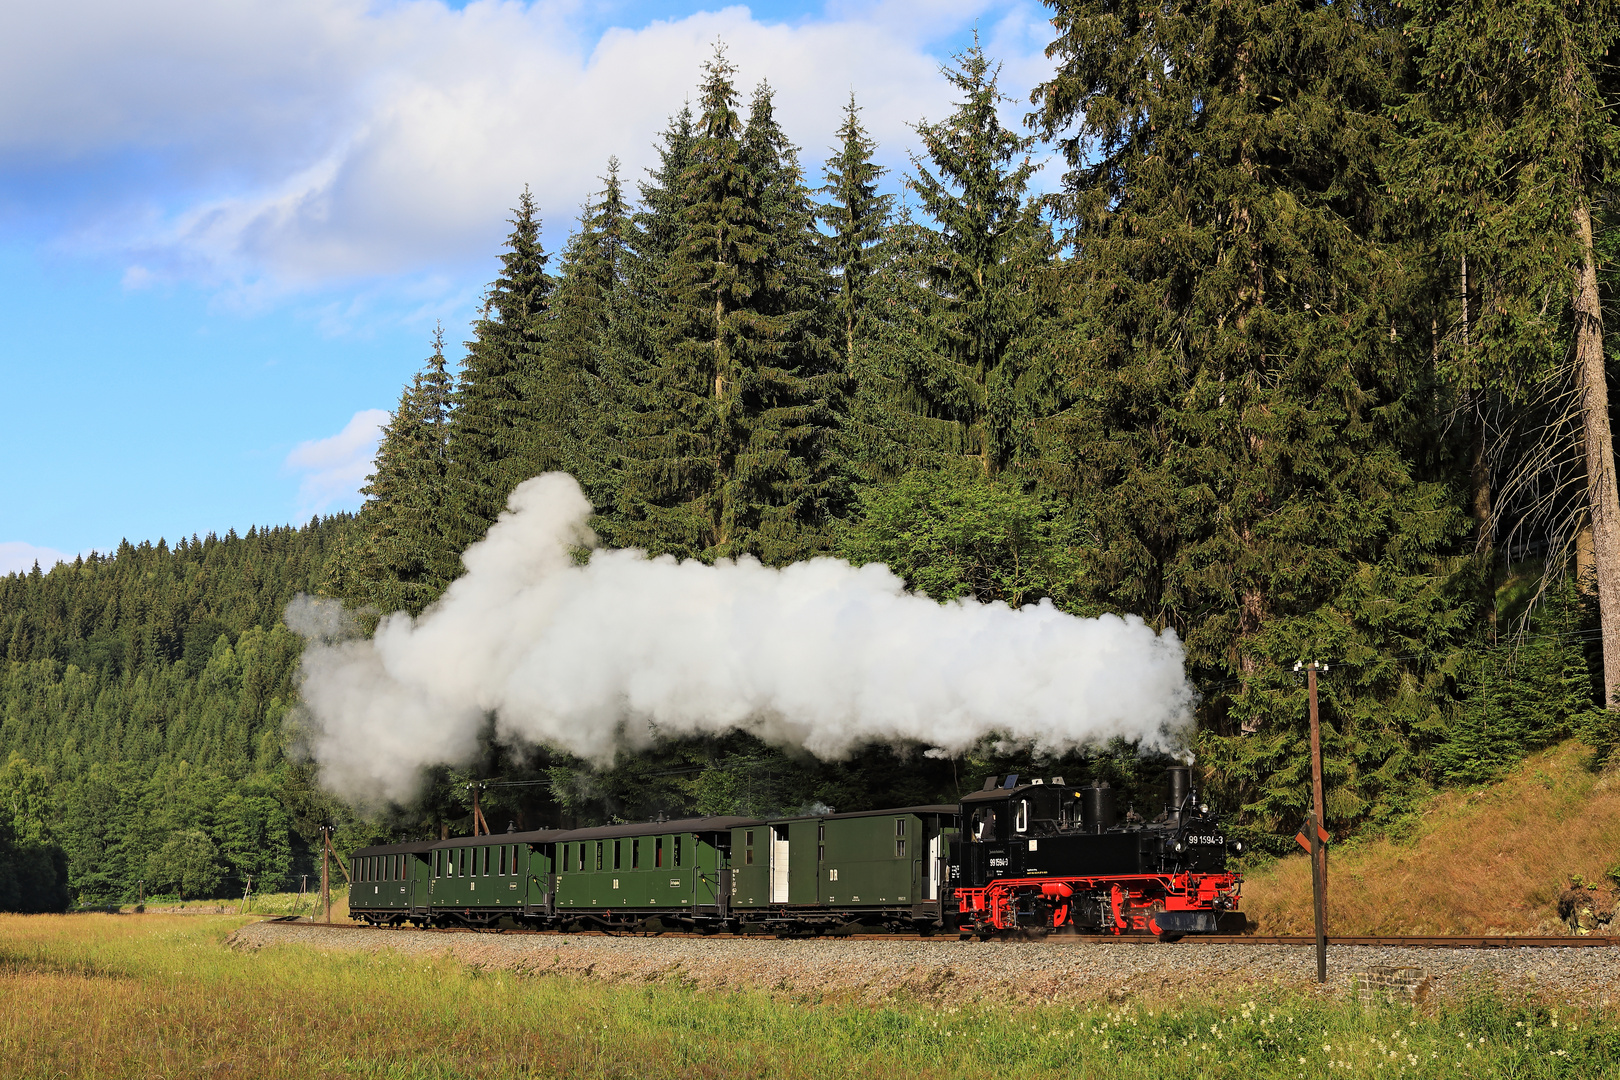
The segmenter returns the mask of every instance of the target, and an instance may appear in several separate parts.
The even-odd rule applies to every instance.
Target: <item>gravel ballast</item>
[[[753,989],[799,996],[825,996],[870,1001],[902,996],[946,1002],[992,999],[1013,1003],[1154,998],[1189,992],[1234,992],[1280,986],[1308,990],[1316,985],[1313,946],[1212,944],[1098,943],[1061,939],[1041,942],[964,942],[953,939],[805,940],[445,933],[266,922],[246,925],[232,935],[231,944],[244,948],[296,945],[331,950],[389,950],[406,954],[448,956],[473,966],[535,974],[562,974],[625,982],[678,981],[702,990]],[[1609,1005],[1620,978],[1620,948],[1429,949],[1373,946],[1329,946],[1327,990],[1345,997],[1378,966],[1418,967],[1428,976],[1424,992],[1431,998],[1452,997],[1482,983],[1562,1001]]]

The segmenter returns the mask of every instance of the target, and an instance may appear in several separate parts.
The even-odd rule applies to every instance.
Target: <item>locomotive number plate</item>
[[[1212,834],[1191,834],[1188,838],[1189,843],[1195,845],[1203,845],[1220,846],[1226,843],[1224,836]]]

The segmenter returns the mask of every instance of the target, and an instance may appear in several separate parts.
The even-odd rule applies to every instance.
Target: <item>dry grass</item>
[[[295,947],[235,951],[223,943],[235,917],[72,915],[0,917],[0,1058],[7,1078],[287,1077],[433,1077],[743,1078],[1000,1077],[1292,1080],[1299,1075],[1438,1080],[1461,1075],[1570,1080],[1620,1076],[1620,1030],[1606,1009],[1588,1013],[1484,997],[1425,1016],[1399,1007],[1370,1010],[1280,991],[1255,997],[1010,1008],[993,1001],[962,1008],[899,1001],[877,1007],[763,993],[699,994],[671,979],[634,987],[568,977],[483,972],[443,959],[383,952],[329,953]]]
[[[167,900],[153,900],[138,908],[146,914],[227,915],[244,914],[266,916],[294,915],[307,917],[320,915],[318,893],[256,893],[247,898],[246,911],[241,897],[183,901]],[[332,888],[332,922],[346,924],[350,922],[346,885]],[[118,910],[125,914],[137,913],[138,905],[124,904]]]
[[[1336,934],[1565,933],[1553,905],[1574,874],[1595,882],[1620,861],[1620,784],[1613,775],[1601,778],[1587,767],[1590,751],[1570,742],[1529,758],[1497,785],[1470,792],[1449,792],[1436,796],[1412,834],[1401,841],[1377,840],[1329,849],[1329,931]],[[1310,933],[1312,926],[1309,862],[1302,853],[1245,876],[1244,904],[1259,933]]]

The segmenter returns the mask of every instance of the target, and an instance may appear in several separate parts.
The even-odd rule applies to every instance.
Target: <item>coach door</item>
[[[770,825],[771,833],[770,864],[771,881],[769,903],[789,903],[789,855],[790,851],[788,825]]]

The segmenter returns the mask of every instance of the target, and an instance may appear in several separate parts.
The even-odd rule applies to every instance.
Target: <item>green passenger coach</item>
[[[430,882],[428,874],[429,858],[433,845],[429,842],[415,842],[362,848],[355,852],[351,861],[350,908],[352,918],[362,918],[376,925],[399,925],[420,914],[426,907]]]
[[[559,830],[453,838],[431,845],[428,920],[433,925],[491,925],[507,917],[520,922],[529,917],[549,915],[553,885],[552,852]]]
[[[704,818],[581,829],[562,834],[557,844],[556,916],[582,928],[605,928],[652,923],[718,928],[728,918],[731,835],[734,827],[751,819],[733,818]]]
[[[877,811],[788,818],[738,826],[733,831],[732,907],[741,920],[761,922],[763,930],[784,923],[816,929],[855,924],[890,924],[927,930],[941,925],[941,899],[950,840],[956,835],[957,807],[933,805]]]
[[[362,849],[353,854],[356,877],[350,917],[380,925],[489,927],[499,925],[568,930],[637,930],[688,929],[706,932],[822,933],[880,926],[932,932],[944,926],[946,859],[959,822],[955,806],[919,806],[891,810],[764,819],[719,817],[466,837]]]

